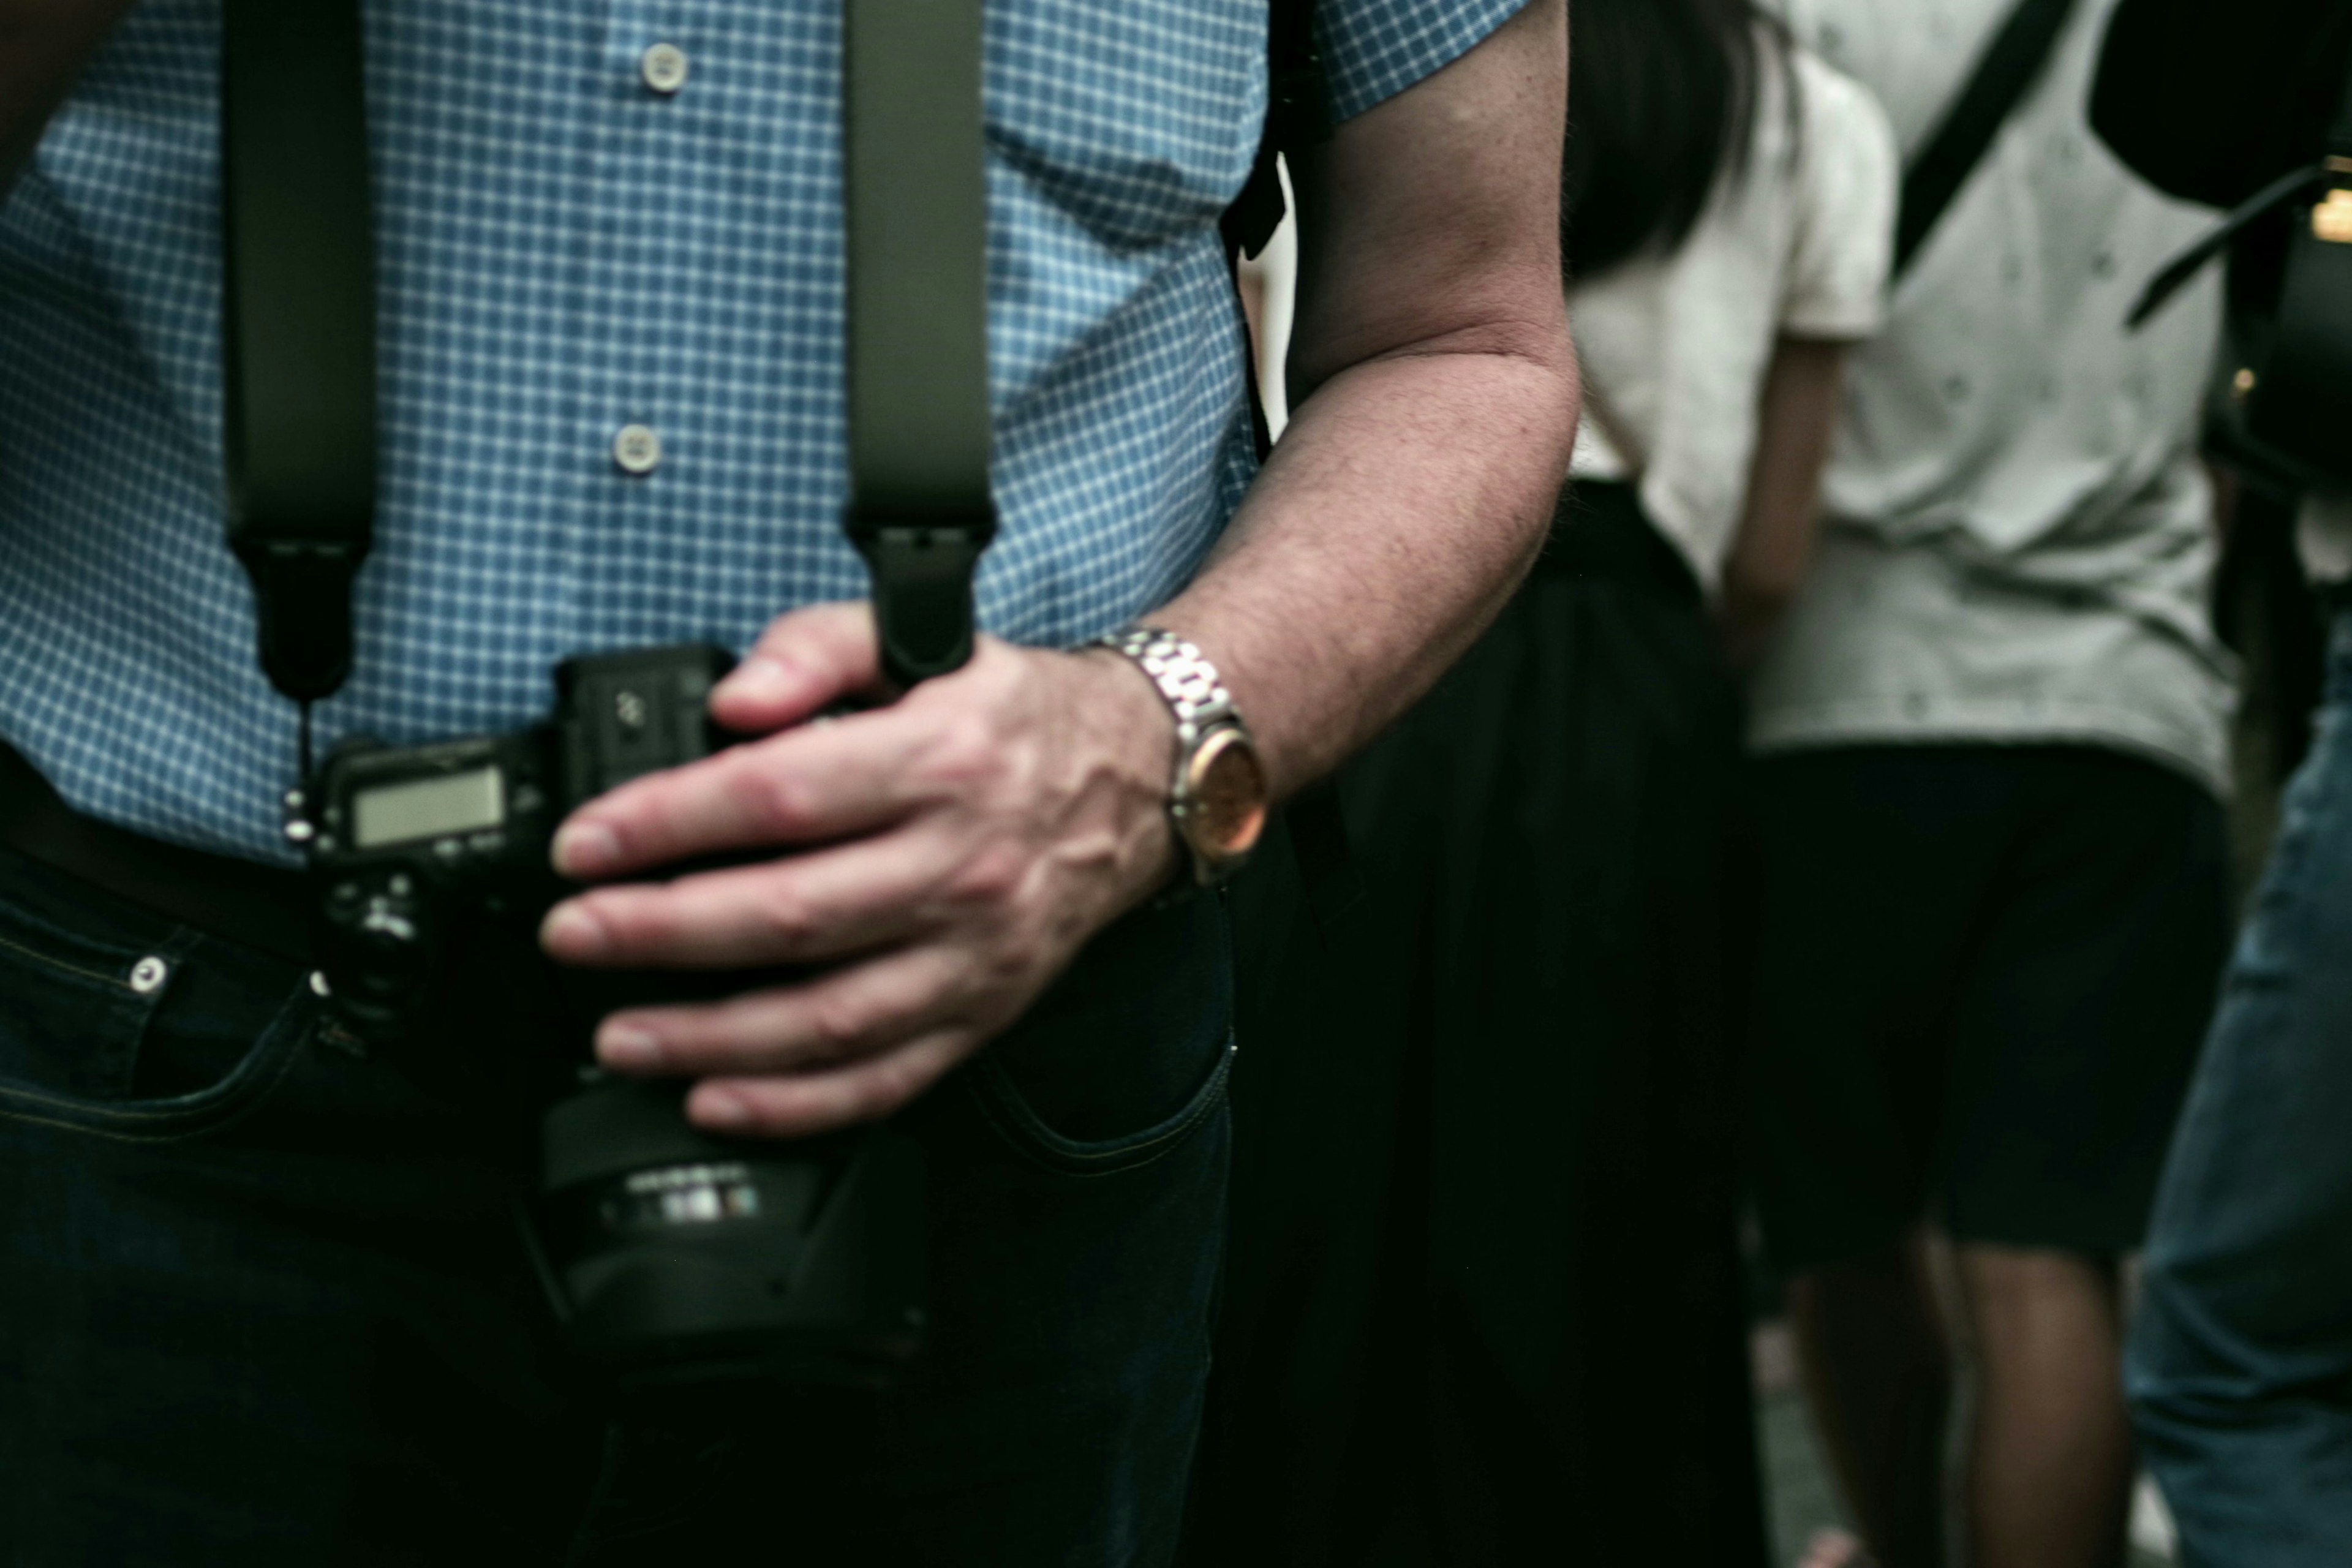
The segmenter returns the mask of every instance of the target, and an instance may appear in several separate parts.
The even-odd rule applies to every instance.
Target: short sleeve
[[[1895,135],[1875,100],[1858,83],[1801,50],[1793,56],[1801,106],[1801,138],[1794,183],[1795,225],[1778,328],[1789,336],[1851,340],[1872,336],[1884,325],[1900,178]]]
[[[1325,68],[1331,116],[1335,122],[1351,119],[1412,86],[1470,51],[1523,7],[1528,0],[1318,0],[1316,35]]]

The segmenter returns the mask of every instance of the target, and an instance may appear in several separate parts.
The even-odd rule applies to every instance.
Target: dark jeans
[[[1223,1225],[1230,986],[1223,909],[1208,900],[1131,917],[1104,934],[1027,1021],[903,1118],[931,1169],[932,1341],[911,1384],[890,1395],[757,1389],[652,1419],[605,1408],[569,1375],[519,1242],[513,1207],[524,1149],[513,1116],[430,1089],[325,1027],[295,965],[162,920],[0,849],[0,1563],[16,1568],[492,1562],[624,1564],[725,1551],[797,1563],[1161,1564],[1171,1555],[1200,1413]]]
[[[2319,1568],[2352,1558],[2352,611],[2336,616],[2327,694],[2311,752],[2287,792],[2280,837],[2225,979],[2221,1004],[2166,1167],[2146,1253],[2144,1294],[2127,1354],[2127,1382],[2147,1458],[2177,1514],[2189,1562],[2205,1568]]]

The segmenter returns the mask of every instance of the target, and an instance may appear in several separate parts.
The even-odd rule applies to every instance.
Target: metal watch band
[[[1244,856],[1212,859],[1186,827],[1196,808],[1190,783],[1192,761],[1212,737],[1231,732],[1246,743],[1250,735],[1215,668],[1194,645],[1161,628],[1139,625],[1097,638],[1091,646],[1108,648],[1129,659],[1152,681],[1175,721],[1177,743],[1168,809],[1178,839],[1192,863],[1193,880],[1201,886],[1215,886],[1238,867]]]
[[[1180,747],[1189,750],[1201,734],[1217,724],[1229,722],[1245,729],[1215,668],[1195,646],[1160,628],[1136,626],[1099,637],[1094,645],[1114,649],[1138,666],[1154,683],[1175,719]]]

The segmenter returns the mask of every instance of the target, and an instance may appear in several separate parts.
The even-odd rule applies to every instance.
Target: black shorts
[[[1769,758],[1755,768],[1764,879],[1753,1032],[1759,1205],[1770,1260],[1792,1271],[1869,1255],[1931,1215],[1958,1239],[2111,1255],[2136,1248],[2226,957],[2230,919],[2223,815],[2205,790],[2156,763],[2086,746],[1862,746]]]

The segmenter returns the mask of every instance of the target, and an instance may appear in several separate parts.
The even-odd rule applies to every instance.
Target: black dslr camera
[[[726,741],[707,720],[707,697],[733,662],[723,649],[695,645],[576,658],[558,667],[553,720],[517,732],[401,749],[357,740],[340,745],[289,805],[288,836],[306,849],[318,898],[316,919],[328,1003],[341,1024],[368,1042],[409,1046],[498,1010],[480,1003],[491,984],[525,977],[545,996],[574,998],[553,1050],[561,1070],[540,1119],[539,1187],[527,1228],[551,1301],[574,1350],[626,1383],[656,1383],[752,1376],[854,1384],[883,1383],[913,1354],[922,1330],[925,1208],[919,1152],[885,1129],[788,1142],[716,1140],[684,1121],[680,1087],[606,1078],[593,1068],[587,1039],[598,1016],[625,1000],[677,999],[687,977],[636,975],[614,991],[608,977],[563,973],[538,953],[534,931],[548,908],[571,890],[549,865],[553,830],[574,807],[631,779],[705,757]]]

